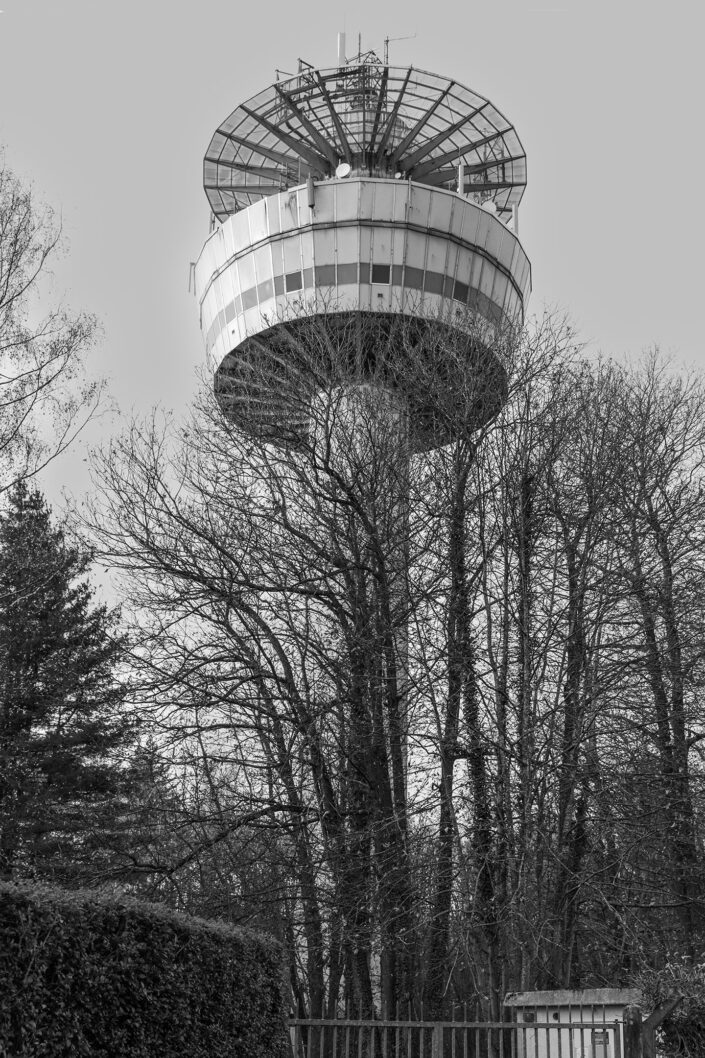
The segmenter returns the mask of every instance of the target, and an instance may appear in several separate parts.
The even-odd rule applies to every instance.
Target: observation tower
[[[518,238],[518,208],[526,183],[526,157],[515,129],[489,100],[448,78],[415,69],[389,66],[371,52],[346,60],[343,34],[339,36],[337,66],[318,70],[301,63],[298,74],[279,81],[234,110],[215,130],[204,159],[204,186],[213,216],[213,228],[195,267],[195,282],[206,349],[216,362],[215,391],[225,413],[245,430],[270,437],[273,443],[294,443],[309,430],[305,409],[287,399],[292,385],[309,384],[312,401],[326,379],[326,363],[301,354],[304,329],[317,321],[337,335],[367,333],[353,325],[373,318],[382,331],[403,322],[414,339],[404,345],[410,357],[443,359],[444,334],[474,362],[479,385],[476,427],[495,415],[504,398],[506,379],[498,335],[521,326],[530,287],[530,264]],[[447,426],[438,426],[433,406],[408,381],[404,363],[385,366],[373,340],[362,350],[350,339],[349,385],[372,384],[404,409],[411,449],[419,451],[453,440]],[[447,392],[453,393],[452,358],[433,367],[447,372]]]

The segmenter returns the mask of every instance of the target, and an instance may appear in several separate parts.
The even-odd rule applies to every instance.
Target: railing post
[[[624,1058],[642,1058],[643,1054],[642,1043],[642,1020],[640,1008],[631,1004],[630,1006],[625,1007],[624,1016]]]

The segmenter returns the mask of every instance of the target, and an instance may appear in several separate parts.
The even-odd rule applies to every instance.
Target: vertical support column
[[[395,422],[398,430],[399,458],[397,490],[394,500],[396,511],[397,532],[399,540],[394,562],[394,573],[395,581],[392,599],[392,608],[408,615],[397,627],[394,634],[397,671],[396,676],[402,746],[404,793],[404,804],[406,805],[408,790],[409,722],[409,627],[408,620],[409,598],[408,588],[410,501],[408,434],[408,419],[405,411],[400,411]]]
[[[643,1058],[642,1039],[642,1019],[639,1007],[631,1005],[625,1008],[624,1019],[624,1058]]]
[[[367,383],[352,385],[317,398],[313,408],[314,429],[318,431],[317,444],[326,444],[325,434],[328,430],[332,461],[338,464],[343,474],[350,472],[351,456],[357,473],[369,468],[370,472],[383,475],[383,488],[377,483],[377,491],[384,491],[384,512],[376,511],[387,523],[391,538],[382,542],[386,552],[388,599],[391,620],[408,609],[409,457],[408,412],[398,393]],[[403,801],[405,806],[407,793],[409,726],[408,703],[409,682],[408,621],[397,621],[392,629],[403,773]],[[393,741],[396,733],[388,729],[387,736]],[[395,801],[399,792],[395,790]]]
[[[375,805],[372,817],[361,812],[357,839],[370,842],[378,867],[380,1005],[384,1019],[392,1018],[396,1003],[407,1003],[413,991],[409,936],[413,917],[408,868],[407,800],[408,762],[408,509],[409,505],[408,420],[405,402],[394,392],[379,385],[358,382],[319,393],[311,405],[314,448],[332,471],[331,502],[341,502],[341,517],[329,526],[340,554],[341,567],[348,571],[342,588],[353,612],[351,650],[355,690],[347,752],[370,764],[369,773],[356,765],[350,771],[359,785],[360,803]]]

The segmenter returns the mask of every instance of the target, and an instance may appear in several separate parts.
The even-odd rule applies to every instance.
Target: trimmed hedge
[[[282,1058],[287,1051],[280,947],[274,940],[218,922],[207,921],[176,913],[157,905],[85,891],[67,892],[40,885],[0,884],[0,1058],[65,1058],[84,1055],[103,1058]]]

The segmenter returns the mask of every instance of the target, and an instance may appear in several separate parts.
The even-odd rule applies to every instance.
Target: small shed
[[[517,1058],[620,1058],[624,1054],[623,1027],[625,1007],[642,1003],[642,995],[638,989],[599,988],[595,989],[512,992],[505,997],[505,1006],[509,1008],[517,1025]]]

